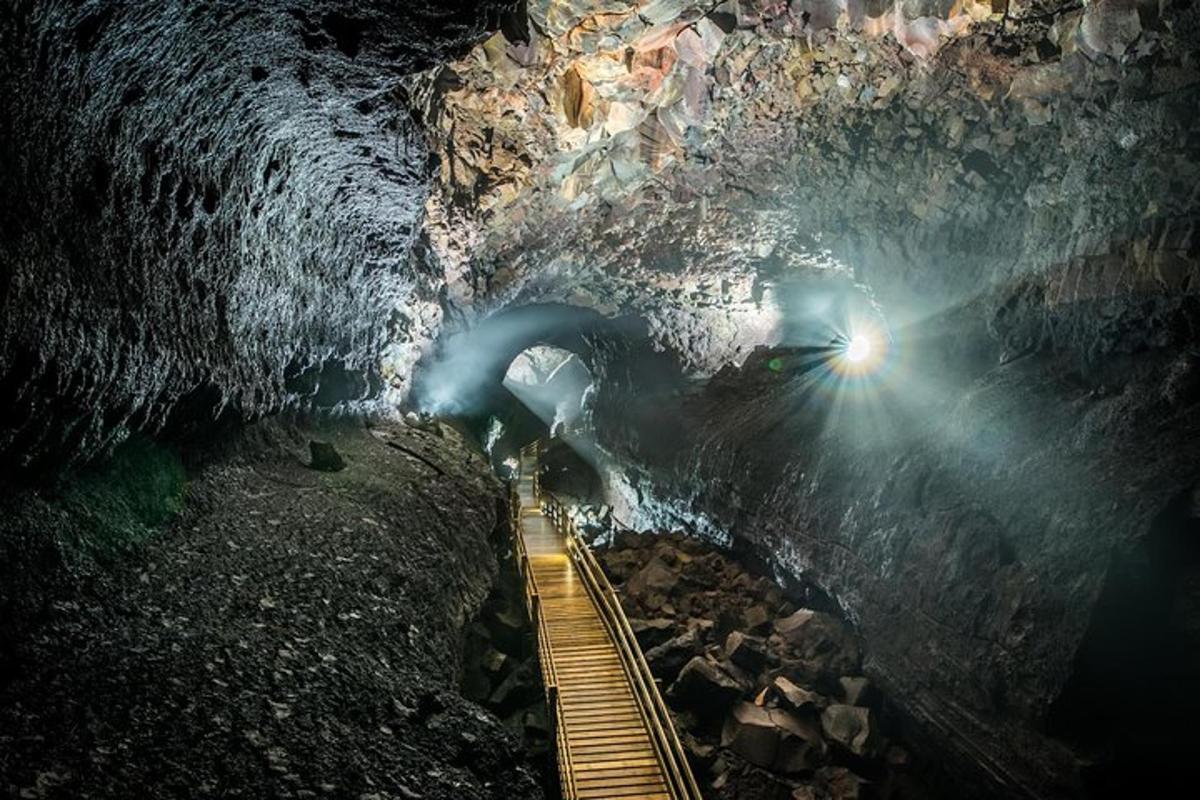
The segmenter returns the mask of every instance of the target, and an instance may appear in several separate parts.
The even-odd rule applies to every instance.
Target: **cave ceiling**
[[[1064,304],[1128,293],[1169,293],[1176,243],[1162,233],[1189,208],[1188,190],[1174,177],[1194,170],[1185,153],[1189,127],[1177,107],[1178,91],[1196,81],[1195,62],[1172,44],[1188,35],[1184,22],[1164,24],[1157,7],[1110,0],[1080,7],[1054,3],[896,2],[738,2],[530,0],[526,20],[511,22],[459,60],[408,79],[405,87],[422,120],[438,167],[424,222],[430,268],[444,287],[435,323],[462,324],[505,305],[551,301],[646,317],[656,340],[694,373],[707,374],[785,336],[789,313],[779,287],[795,280],[857,286],[898,326],[968,304],[988,315],[1034,284],[1042,300],[1032,312],[1045,316]],[[1116,279],[1094,260],[1135,250],[1132,268]]]

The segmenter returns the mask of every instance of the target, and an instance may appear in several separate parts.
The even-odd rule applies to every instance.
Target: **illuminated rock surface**
[[[751,550],[785,580],[800,579],[821,590],[856,629],[866,675],[904,717],[917,744],[975,796],[1050,798],[1137,794],[1184,763],[1170,719],[1194,719],[1195,635],[1200,293],[1196,230],[1200,152],[1200,12],[1188,0],[1059,2],[884,0],[530,0],[524,3],[297,2],[152,4],[18,0],[0,15],[0,410],[0,467],[18,504],[32,497],[71,521],[88,474],[59,469],[144,447],[170,502],[131,512],[150,530],[188,505],[175,485],[198,466],[157,458],[154,447],[221,443],[242,420],[288,408],[389,413],[413,407],[495,425],[496,460],[538,432],[538,418],[514,404],[500,384],[511,361],[533,344],[568,349],[595,382],[577,404],[597,478],[572,482],[627,522]],[[4,544],[4,606],[36,619],[41,573],[20,565],[62,561],[78,533],[65,522]],[[887,356],[860,377],[844,367],[823,384],[812,370],[852,317],[883,330]],[[660,668],[676,676],[694,657],[695,632],[656,640]],[[850,766],[822,767],[815,798],[868,792]]]

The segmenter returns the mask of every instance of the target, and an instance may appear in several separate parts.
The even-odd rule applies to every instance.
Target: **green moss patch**
[[[68,560],[86,559],[105,560],[123,553],[145,541],[180,512],[183,506],[187,475],[179,456],[173,449],[143,437],[135,437],[120,446],[108,461],[64,479],[58,504],[71,522],[60,533],[60,543]]]

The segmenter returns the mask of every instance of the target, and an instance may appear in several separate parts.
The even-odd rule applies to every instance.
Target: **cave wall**
[[[1089,372],[1078,370],[1073,355],[1047,348],[1002,363],[1003,344],[990,336],[975,307],[929,322],[896,345],[906,353],[894,372],[858,385],[837,381],[827,370],[793,367],[789,350],[764,350],[714,378],[703,391],[683,397],[670,432],[630,425],[627,396],[614,384],[604,385],[595,413],[601,443],[628,466],[621,477],[655,518],[637,521],[657,527],[728,531],[772,560],[779,571],[813,583],[834,598],[865,637],[868,670],[916,723],[911,735],[944,760],[959,784],[981,797],[1101,797],[1150,785],[1181,768],[1189,726],[1186,652],[1197,643],[1186,613],[1196,594],[1179,567],[1145,566],[1146,552],[1192,547],[1185,532],[1163,545],[1162,518],[1200,480],[1200,359],[1186,347],[1142,348],[1136,355],[1112,356]],[[1149,736],[1158,744],[1122,772],[1112,772],[1113,747]],[[1094,725],[1059,724],[1085,706]],[[1114,631],[1151,630],[1155,633],[1113,642]],[[1154,720],[1143,709],[1165,707],[1171,712]],[[1154,699],[1162,691],[1175,699],[1163,705]],[[1144,711],[1129,717],[1118,710],[1127,706]],[[1098,789],[1092,772],[1109,776]]]
[[[1143,545],[1163,509],[1196,479],[1196,349],[1200,284],[1196,238],[1198,16],[1190,2],[867,3],[755,2],[657,5],[645,16],[619,0],[598,11],[567,0],[529,3],[530,25],[521,37],[503,30],[467,57],[416,82],[441,169],[428,223],[432,254],[447,276],[449,305],[494,307],[531,302],[564,302],[644,318],[663,361],[627,358],[622,342],[601,346],[590,365],[602,388],[593,408],[600,445],[622,469],[609,476],[634,524],[685,528],[720,542],[735,535],[834,597],[862,629],[874,670],[962,781],[981,796],[1079,796],[1089,780],[1079,766],[1106,756],[1051,719],[1075,683],[1119,562]],[[899,358],[872,388],[870,411],[789,366],[797,351],[753,352],[756,345],[823,345],[807,333],[832,327],[814,300],[824,287],[857,291],[891,328]],[[707,389],[686,380],[713,374]]]
[[[502,3],[288,2],[117,3],[17,1],[0,13],[0,103],[0,180],[5,198],[0,214],[0,400],[9,411],[0,425],[0,449],[11,466],[95,454],[130,431],[210,418],[222,409],[253,416],[299,400],[327,406],[379,396],[379,354],[393,334],[400,338],[436,293],[409,256],[420,230],[427,189],[427,154],[396,94],[398,78],[470,45],[495,19]]]

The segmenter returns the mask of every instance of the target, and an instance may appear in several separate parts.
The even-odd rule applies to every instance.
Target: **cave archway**
[[[636,385],[648,396],[650,387],[673,387],[683,376],[676,359],[654,346],[646,320],[635,316],[607,317],[592,309],[561,304],[533,304],[501,310],[467,329],[445,338],[439,349],[420,365],[412,399],[422,412],[457,418],[485,446],[499,472],[504,475],[503,463],[522,445],[550,433],[556,417],[569,413],[576,428],[591,421],[583,418],[583,392],[588,391],[590,400],[608,392],[625,397],[625,387]],[[535,374],[540,371],[547,376],[564,366],[551,385],[540,386]],[[587,445],[581,434],[574,439],[577,450]]]

